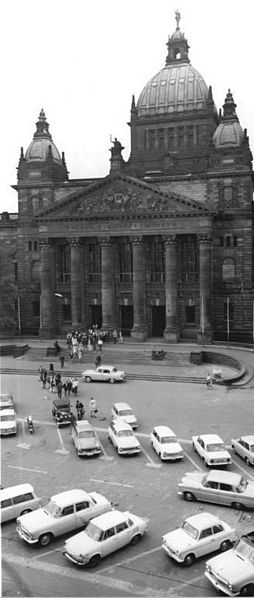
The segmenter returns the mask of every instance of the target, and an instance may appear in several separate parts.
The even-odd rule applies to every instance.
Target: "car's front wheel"
[[[184,499],[188,501],[191,501],[195,500],[195,497],[193,493],[189,492],[184,492]]]
[[[85,378],[85,382],[90,383],[92,380],[90,376],[86,376]]]
[[[99,565],[97,564],[99,564],[101,560],[101,556],[98,554],[94,555],[93,555],[89,561],[88,565],[90,566],[88,567],[94,567]]]
[[[193,564],[195,560],[195,555],[192,553],[188,553],[190,554],[187,554],[184,560],[184,564],[185,566],[189,566]]]
[[[115,383],[115,379],[114,378],[110,378],[109,381],[112,385],[113,384]]]
[[[45,547],[49,545],[53,538],[53,535],[50,533],[43,533],[39,538],[39,542],[41,546]]]
[[[231,504],[232,508],[233,508],[237,510],[241,510],[243,509],[243,505],[239,502],[234,502],[232,503]]]
[[[220,550],[223,552],[227,550],[231,547],[231,542],[228,540],[226,540],[222,542],[220,546]]]

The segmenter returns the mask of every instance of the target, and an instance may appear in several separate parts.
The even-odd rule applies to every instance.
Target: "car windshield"
[[[249,544],[245,539],[240,539],[238,543],[235,548],[236,555],[243,559],[248,561],[250,564],[254,565],[254,547]]]
[[[242,476],[240,482],[237,487],[237,492],[239,492],[240,493],[245,491],[248,485],[247,479],[246,481]]]
[[[207,452],[213,452],[220,451],[224,451],[226,448],[224,444],[225,443],[218,443],[220,442],[216,443],[208,444],[206,447]]]
[[[91,438],[95,437],[95,432],[93,430],[90,430],[86,431],[82,431],[78,433],[78,437],[81,439],[86,438]]]
[[[89,522],[88,526],[86,527],[85,534],[90,538],[96,541],[100,541],[102,537],[102,530],[98,527],[92,522]]]
[[[131,430],[120,430],[118,433],[118,437],[122,437],[133,436],[133,434]]]
[[[182,526],[182,529],[190,536],[194,539],[197,539],[199,534],[198,530],[194,527],[187,521],[185,521]]]
[[[0,415],[0,421],[14,421],[15,419],[14,415]]]
[[[161,444],[175,443],[176,442],[176,438],[174,437],[166,436],[161,438]]]
[[[118,414],[120,415],[118,416],[123,416],[132,415],[132,410],[130,409],[121,409],[123,410],[119,410]]]
[[[112,372],[116,372],[114,373],[118,372],[118,370],[115,366],[113,369],[112,367]]]
[[[47,514],[49,514],[54,517],[60,517],[61,513],[61,507],[58,505],[52,500],[50,500],[48,504],[46,506],[44,510]]]

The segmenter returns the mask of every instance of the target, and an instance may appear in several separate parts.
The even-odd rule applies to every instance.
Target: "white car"
[[[108,437],[111,442],[116,449],[119,455],[129,455],[139,453],[141,452],[141,448],[140,444],[138,440],[134,434],[131,426],[124,421],[120,419],[112,420],[108,429]]]
[[[148,520],[135,515],[127,511],[123,512],[116,510],[95,518],[91,521],[85,530],[66,540],[64,548],[64,555],[71,561],[77,565],[82,566],[89,564],[89,566],[94,566],[98,565],[102,558],[128,544],[136,544],[146,532],[148,528]]]
[[[102,365],[94,369],[90,369],[86,370],[82,373],[82,377],[84,381],[88,383],[92,381],[97,381],[108,382],[112,383],[125,381],[126,377],[126,372],[118,370],[116,367],[108,365]]]
[[[165,426],[158,426],[154,427],[150,437],[152,447],[156,452],[162,461],[169,461],[181,459],[183,458],[183,450],[174,433],[169,427]]]
[[[17,531],[20,537],[28,543],[33,544],[38,542],[45,547],[57,536],[79,529],[88,523],[92,518],[113,509],[112,504],[103,496],[96,492],[87,493],[84,490],[74,489],[52,496],[48,504],[43,508],[38,509],[34,512],[18,517],[17,522]]]
[[[254,435],[247,435],[241,437],[237,439],[232,439],[231,442],[232,447],[235,453],[237,454],[244,459],[248,466],[249,465],[254,465]]]
[[[210,582],[212,583],[216,590],[230,596],[246,596],[244,595],[254,596],[254,533],[253,531],[243,536],[238,540],[233,548],[224,554],[220,554],[207,561],[205,575]]]
[[[88,456],[92,456],[97,455],[101,453],[101,446],[96,432],[93,427],[88,420],[77,420],[72,430],[72,438],[79,457]]]
[[[192,442],[194,451],[197,452],[204,461],[207,467],[209,466],[213,466],[228,465],[232,463],[231,456],[229,452],[227,451],[223,440],[216,434],[205,434],[198,436],[192,436]]]
[[[207,474],[201,471],[186,472],[178,484],[178,494],[188,501],[198,500],[203,501],[230,506],[235,509],[241,510],[245,508],[254,509],[254,481],[244,477],[239,473],[222,470],[211,470]]]
[[[17,431],[17,427],[16,414],[14,409],[12,408],[7,408],[9,409],[4,409],[0,410],[0,435],[3,436],[12,435],[16,435]]]
[[[163,542],[162,547],[168,555],[178,562],[186,565],[190,565],[198,558],[204,555],[217,550],[225,551],[230,548],[237,538],[234,527],[233,528],[213,514],[203,512],[188,517],[183,523],[181,527],[170,532],[163,536]]]
[[[138,422],[136,417],[134,414],[130,405],[124,402],[117,402],[112,406],[111,411],[111,415],[112,419],[121,419],[127,423],[135,430],[138,426]]]

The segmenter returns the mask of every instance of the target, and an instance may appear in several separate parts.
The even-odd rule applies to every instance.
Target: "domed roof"
[[[224,112],[222,119],[215,132],[213,138],[213,142],[217,150],[218,149],[226,147],[239,146],[242,142],[244,138],[244,132],[240,124],[237,116],[235,111],[236,105],[233,99],[232,93],[228,89],[228,91],[223,108]]]
[[[45,114],[42,108],[40,113],[38,121],[36,124],[37,129],[33,137],[33,140],[30,144],[25,154],[25,161],[44,161],[51,155],[54,162],[62,163],[60,154],[57,148],[53,142],[50,134],[48,128],[49,126],[46,120]]]
[[[208,88],[203,78],[191,64],[185,63],[177,64],[176,63],[167,65],[162,69],[146,84],[139,97],[137,104],[137,108],[139,116],[187,111],[198,110],[204,110],[208,99]]]

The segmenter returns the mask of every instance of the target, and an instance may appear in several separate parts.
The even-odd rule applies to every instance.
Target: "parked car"
[[[72,430],[72,438],[79,457],[86,456],[92,456],[97,455],[101,453],[101,446],[96,432],[93,427],[88,420],[77,420]]]
[[[67,397],[63,399],[57,398],[53,400],[52,414],[55,420],[57,427],[61,427],[70,424],[70,412],[71,410],[70,401]]]
[[[116,510],[95,518],[91,521],[85,530],[66,540],[64,548],[64,555],[71,561],[77,565],[82,566],[89,564],[89,566],[94,566],[98,565],[102,558],[128,544],[136,544],[148,529],[148,520],[132,514],[129,511],[123,512]]]
[[[246,478],[240,474],[234,472],[230,472],[222,470],[212,470],[207,474],[198,471],[186,473],[178,484],[178,494],[183,496],[187,501],[198,500],[205,501],[218,504],[227,505],[237,509],[249,508],[254,510],[254,481]]]
[[[17,431],[17,427],[16,414],[13,408],[9,408],[7,409],[2,409],[0,412],[0,435],[3,436],[12,435],[16,435]]]
[[[229,596],[243,596],[245,595],[254,596],[254,531],[243,536],[238,540],[233,548],[224,554],[220,554],[207,561],[205,575],[217,590]]]
[[[180,444],[177,440],[175,433],[168,427],[163,425],[154,427],[150,437],[152,447],[156,452],[162,461],[171,460],[169,461],[181,459],[183,458],[183,450]]]
[[[170,532],[163,536],[163,542],[162,547],[168,555],[178,562],[187,565],[191,565],[197,558],[214,551],[219,550],[224,551],[230,548],[232,544],[236,541],[237,537],[234,529],[216,516],[209,513],[203,512],[188,517],[183,523],[181,527]]]
[[[232,448],[236,454],[237,454],[244,459],[248,466],[249,465],[254,465],[254,435],[247,435],[241,437],[237,439],[232,439],[231,442]]]
[[[48,504],[43,508],[38,509],[35,513],[29,513],[18,518],[17,521],[17,531],[20,537],[28,543],[33,544],[38,542],[43,546],[47,546],[55,537],[75,530],[85,526],[92,518],[111,510],[113,508],[110,502],[103,496],[96,492],[87,493],[84,490],[74,489],[52,496]]]
[[[1,523],[3,523],[16,518],[21,515],[25,514],[40,507],[40,498],[36,494],[34,489],[32,485],[27,483],[5,488],[2,487],[0,491],[1,515]]]
[[[130,425],[121,419],[112,420],[108,429],[108,437],[111,442],[116,449],[119,455],[126,455],[136,454],[141,452],[141,447],[139,442],[137,438],[136,438]]]
[[[88,383],[92,381],[97,381],[108,382],[112,383],[125,381],[126,377],[126,372],[117,369],[116,367],[108,365],[102,365],[94,369],[90,369],[86,370],[82,373],[82,377],[84,381]]]
[[[1,393],[0,396],[0,410],[5,409],[14,408],[14,399],[12,393]]]
[[[196,451],[204,461],[207,466],[212,466],[227,465],[231,464],[231,455],[226,449],[224,442],[217,434],[206,434],[198,436],[192,436],[192,442],[195,453]]]
[[[112,407],[111,411],[111,415],[112,419],[121,419],[127,423],[135,430],[138,426],[138,422],[136,417],[133,412],[131,407],[127,403],[123,402],[116,402]]]

